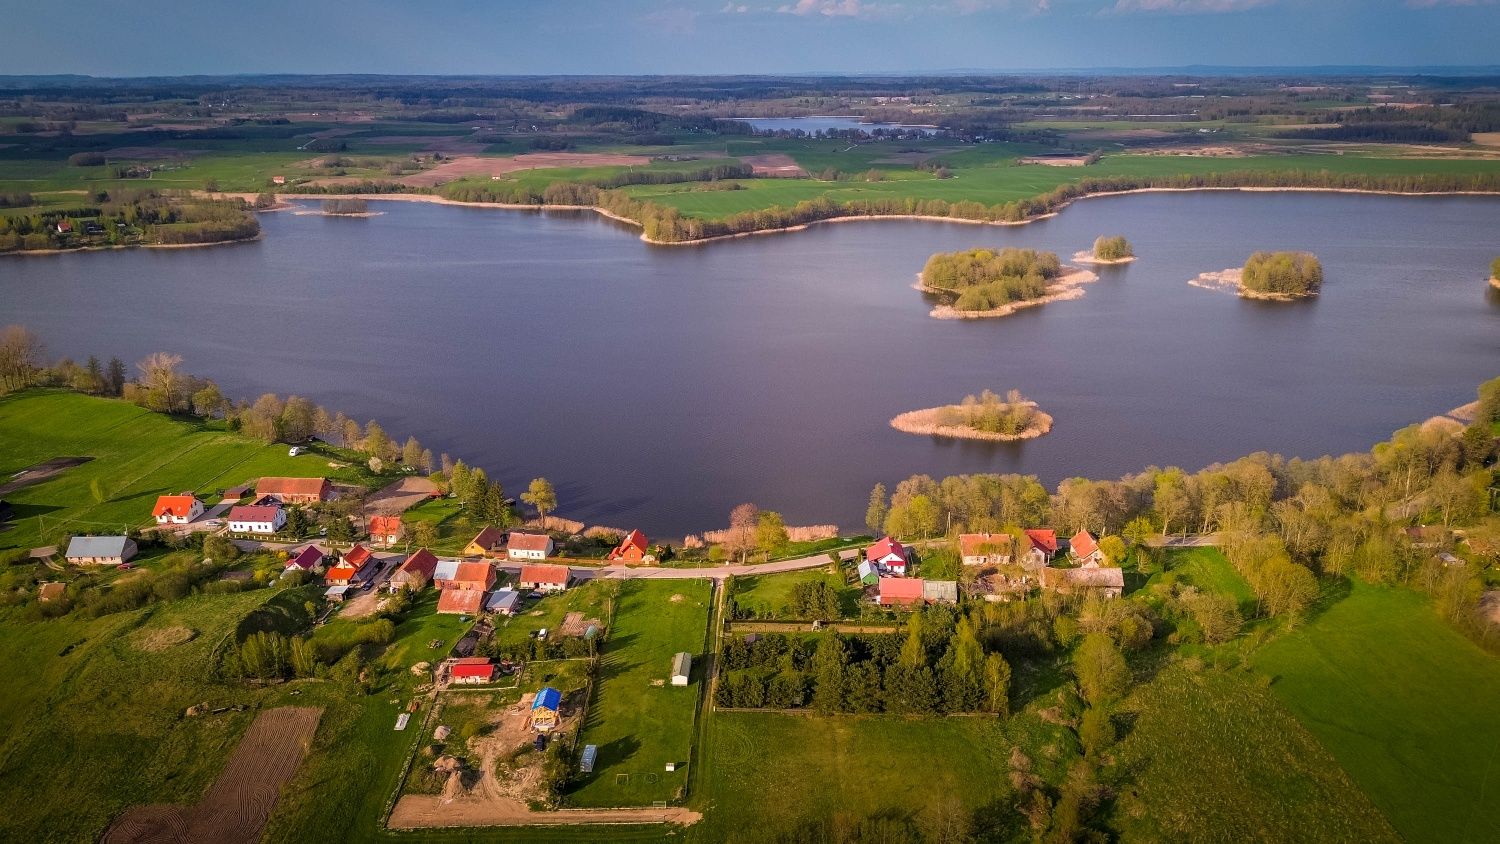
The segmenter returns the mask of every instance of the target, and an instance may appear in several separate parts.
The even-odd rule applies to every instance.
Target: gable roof
[[[560,707],[561,695],[560,691],[555,688],[549,687],[544,687],[537,692],[533,702],[532,710],[543,709],[548,709],[556,712]]]
[[[230,509],[227,516],[227,522],[257,522],[274,523],[277,515],[283,509],[278,505],[237,505]]]
[[[431,577],[438,563],[436,556],[425,547],[410,555],[398,569],[403,572],[420,574],[425,577]]]
[[[959,535],[960,555],[964,557],[987,555],[993,553],[1008,553],[1013,543],[1013,536],[1003,533],[998,534],[984,533],[969,533]]]
[[[303,478],[283,477],[263,477],[258,480],[255,490],[257,496],[273,495],[278,496],[286,495],[303,496],[309,495],[316,496],[322,496],[328,484],[327,479],[322,477]]]
[[[926,601],[957,603],[958,599],[958,585],[957,581],[946,580],[942,581],[934,580],[923,580],[922,585],[922,596]]]
[[[377,515],[370,518],[369,531],[371,535],[380,536],[399,534],[402,529],[402,523],[399,515]]]
[[[516,532],[510,532],[508,544],[511,549],[527,551],[545,551],[551,541],[550,536],[543,534],[536,534]]]
[[[880,577],[879,582],[879,595],[881,600],[922,600],[924,596],[924,580],[920,578],[900,578]]]
[[[443,589],[440,594],[437,608],[437,612],[452,613],[477,614],[483,604],[484,592],[480,590]]]
[[[551,564],[533,564],[525,565],[521,568],[518,582],[529,583],[566,584],[570,578],[568,566]]]
[[[505,588],[490,593],[484,604],[485,609],[492,612],[504,612],[514,609],[520,600],[520,593],[514,589]]]
[[[435,580],[448,581],[454,579],[457,573],[460,561],[451,559],[443,559],[437,561],[430,574]]]
[[[71,558],[117,557],[123,555],[129,541],[126,536],[73,536],[64,557]]]
[[[1086,530],[1081,530],[1070,539],[1070,551],[1077,557],[1087,557],[1099,550],[1095,538]]]
[[[316,545],[309,545],[304,548],[294,557],[289,560],[287,566],[289,568],[294,566],[303,570],[312,570],[323,558],[323,553]]]
[[[1027,529],[1023,532],[1030,539],[1034,546],[1040,548],[1049,554],[1055,553],[1059,547],[1055,530],[1047,529]]]
[[[505,532],[491,525],[487,525],[470,541],[469,546],[477,546],[486,550],[495,548],[503,544],[505,537]]]
[[[1044,587],[1053,588],[1065,587],[1080,588],[1111,588],[1124,589],[1123,569],[1114,567],[1078,568],[1049,568],[1041,569],[1041,582]]]
[[[486,588],[494,582],[495,570],[486,562],[462,562],[457,565],[457,570],[450,579],[456,582],[482,584]]]
[[[362,545],[356,544],[349,551],[342,554],[341,565],[351,567],[357,570],[362,567],[372,559],[372,553],[369,549]]]
[[[490,658],[467,658],[457,660],[450,669],[450,677],[457,678],[491,678],[494,673],[494,666]]]
[[[907,559],[907,552],[904,546],[898,541],[888,535],[883,537],[868,548],[866,552],[866,560],[876,561],[892,555]]]
[[[152,513],[153,517],[159,517],[163,515],[169,515],[174,517],[185,518],[190,514],[194,505],[198,501],[194,495],[163,495],[158,498]]]
[[[632,529],[624,538],[614,551],[615,554],[623,554],[628,548],[633,547],[637,548],[642,554],[646,553],[648,544],[646,535],[638,529]]]
[[[329,569],[325,574],[325,582],[332,583],[339,581],[348,581],[354,579],[358,573],[358,569],[348,565],[340,564]]]

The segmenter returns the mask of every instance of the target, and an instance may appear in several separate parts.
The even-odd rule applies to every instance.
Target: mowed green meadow
[[[1409,842],[1481,842],[1500,839],[1500,661],[1441,622],[1425,598],[1411,591],[1355,584],[1350,596],[1330,607],[1308,626],[1273,641],[1254,655],[1255,667],[1273,677],[1272,692],[1307,726]]]
[[[268,475],[325,476],[352,483],[367,483],[370,474],[362,467],[348,464],[315,451],[292,459],[285,445],[266,444],[198,420],[181,420],[154,413],[125,402],[60,391],[35,390],[0,397],[0,479],[56,457],[86,457],[92,459],[41,482],[3,495],[14,507],[14,523],[0,534],[0,549],[25,547],[62,539],[73,533],[116,533],[149,523],[156,496],[191,491],[207,496],[209,506],[217,502],[212,493]]]
[[[577,743],[598,745],[597,766],[566,796],[568,805],[587,807],[633,806],[674,799],[686,785],[695,729],[695,718],[703,684],[703,659],[712,592],[708,580],[645,580],[625,580],[620,589],[610,631],[602,648],[593,697]],[[676,688],[669,683],[672,656],[680,651],[692,654],[694,663],[689,686]],[[676,762],[677,771],[665,772],[667,762]]]

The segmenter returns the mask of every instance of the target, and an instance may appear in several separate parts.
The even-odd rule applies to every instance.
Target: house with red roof
[[[905,577],[909,566],[909,550],[898,541],[887,535],[868,547],[866,551],[866,561],[881,574]]]
[[[365,546],[356,544],[353,548],[343,554],[338,564],[328,569],[324,581],[330,585],[348,585],[367,580],[374,566],[368,566],[373,560],[373,555]]]
[[[1059,545],[1055,529],[1025,529],[1023,533],[1029,547],[1022,556],[1022,563],[1029,569],[1036,569],[1045,566],[1057,555]]]
[[[399,515],[375,515],[369,519],[369,534],[371,542],[389,545],[393,545],[400,540],[403,529],[401,520]]]
[[[280,504],[241,505],[230,508],[227,517],[230,533],[275,534],[285,526],[286,517],[284,508]]]
[[[1106,561],[1096,540],[1087,530],[1081,530],[1070,539],[1070,554],[1080,567],[1093,568],[1101,565]]]
[[[445,614],[477,615],[483,605],[485,592],[480,590],[445,589],[440,592],[436,613]]]
[[[261,477],[256,485],[255,492],[257,499],[269,497],[286,504],[309,504],[329,500],[332,496],[332,485],[326,478]]]
[[[288,560],[285,568],[286,572],[297,571],[311,572],[323,562],[324,554],[316,545],[310,544]]]
[[[204,513],[204,504],[193,495],[184,493],[180,495],[159,495],[152,514],[158,524],[185,524],[195,521]]]
[[[924,581],[920,578],[892,577],[880,577],[878,584],[878,603],[883,606],[902,606],[909,607],[921,605],[924,601]]]
[[[627,562],[643,562],[649,555],[647,538],[645,534],[638,529],[632,529],[609,555],[608,559],[612,561]]]
[[[570,573],[567,566],[547,564],[524,565],[519,573],[518,587],[523,590],[528,589],[543,592],[559,592],[567,589],[570,579]]]
[[[497,668],[489,657],[467,657],[454,660],[449,670],[449,678],[452,683],[459,684],[479,684],[492,682]]]
[[[505,544],[506,536],[505,532],[493,526],[487,525],[464,547],[464,554],[470,556],[490,557],[497,556]]]
[[[438,563],[437,557],[425,547],[410,555],[393,573],[387,583],[387,590],[395,594],[403,589],[415,591],[425,588],[431,580]]]
[[[555,545],[551,537],[545,534],[535,534],[515,532],[510,532],[507,551],[508,558],[512,560],[542,560],[551,555],[555,549]]]
[[[450,576],[442,578],[435,570],[434,577],[434,585],[441,590],[487,591],[493,587],[496,579],[495,569],[487,562],[458,562]]]

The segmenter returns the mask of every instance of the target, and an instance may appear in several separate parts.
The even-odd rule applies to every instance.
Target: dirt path
[[[90,461],[93,457],[82,456],[78,457],[59,457],[34,465],[15,474],[10,481],[0,486],[0,495],[17,491],[25,487],[39,483],[52,477],[71,467]]]
[[[436,486],[429,478],[412,476],[399,479],[373,493],[366,499],[365,506],[366,515],[397,515],[425,501],[438,491]]]
[[[589,810],[585,809],[566,809],[551,811],[533,811],[524,803],[511,799],[463,797],[448,799],[438,795],[406,795],[400,799],[387,825],[392,829],[409,829],[455,827],[618,824],[640,824],[663,823],[689,825],[701,820],[702,815],[696,811],[679,807]]]
[[[246,732],[218,778],[199,802],[191,807],[159,804],[129,808],[111,826],[101,839],[106,844],[256,844],[284,783],[291,777],[307,753],[322,712],[320,708],[282,707],[263,711]]]

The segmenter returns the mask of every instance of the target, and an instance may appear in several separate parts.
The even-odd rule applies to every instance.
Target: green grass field
[[[1132,726],[1115,752],[1119,768],[1130,772],[1130,781],[1114,808],[1113,824],[1127,841],[1400,841],[1384,817],[1333,758],[1279,701],[1248,674],[1209,670],[1194,671],[1175,663],[1135,690],[1123,707],[1125,721]]]
[[[207,496],[212,505],[214,491],[248,482],[265,475],[324,476],[349,483],[371,484],[376,481],[363,466],[345,462],[322,448],[292,459],[284,445],[269,445],[199,421],[178,420],[119,401],[66,392],[36,390],[0,397],[0,478],[55,457],[76,456],[93,458],[45,481],[4,495],[15,507],[14,525],[0,534],[0,550],[57,541],[77,532],[107,533],[147,524],[157,496],[191,490]],[[93,484],[97,480],[102,500],[95,499]],[[329,467],[331,457],[344,468]]]
[[[612,625],[602,650],[593,699],[578,744],[594,744],[599,747],[596,768],[567,795],[568,804],[578,806],[630,806],[674,799],[686,784],[698,702],[703,682],[703,658],[711,589],[707,581],[625,580]],[[693,675],[687,688],[667,685],[673,654],[684,651],[694,655]],[[676,762],[676,772],[664,771],[666,762]]]
[[[732,597],[738,607],[753,614],[754,619],[799,618],[791,609],[792,592],[799,585],[805,583],[823,583],[838,592],[841,611],[846,618],[858,615],[857,603],[861,589],[846,585],[842,575],[830,573],[826,566],[821,568],[783,574],[735,578]]]
[[[1275,678],[1272,691],[1320,740],[1407,840],[1439,842],[1493,841],[1500,837],[1500,805],[1494,780],[1500,764],[1500,721],[1494,709],[1500,698],[1500,659],[1483,651],[1440,621],[1422,596],[1409,591],[1356,584],[1349,597],[1333,605],[1306,627],[1273,641],[1255,655],[1254,666]]]
[[[499,644],[513,644],[527,641],[537,631],[542,629],[557,630],[569,612],[582,612],[586,619],[598,619],[606,626],[609,622],[610,603],[620,585],[617,581],[591,580],[560,593],[550,594],[536,600],[524,597],[522,609],[517,615],[497,620],[493,640]]]
[[[1168,551],[1166,570],[1152,575],[1148,582],[1148,586],[1182,581],[1201,589],[1234,598],[1238,603],[1242,613],[1248,615],[1257,603],[1252,587],[1233,567],[1217,548],[1205,548]]]

